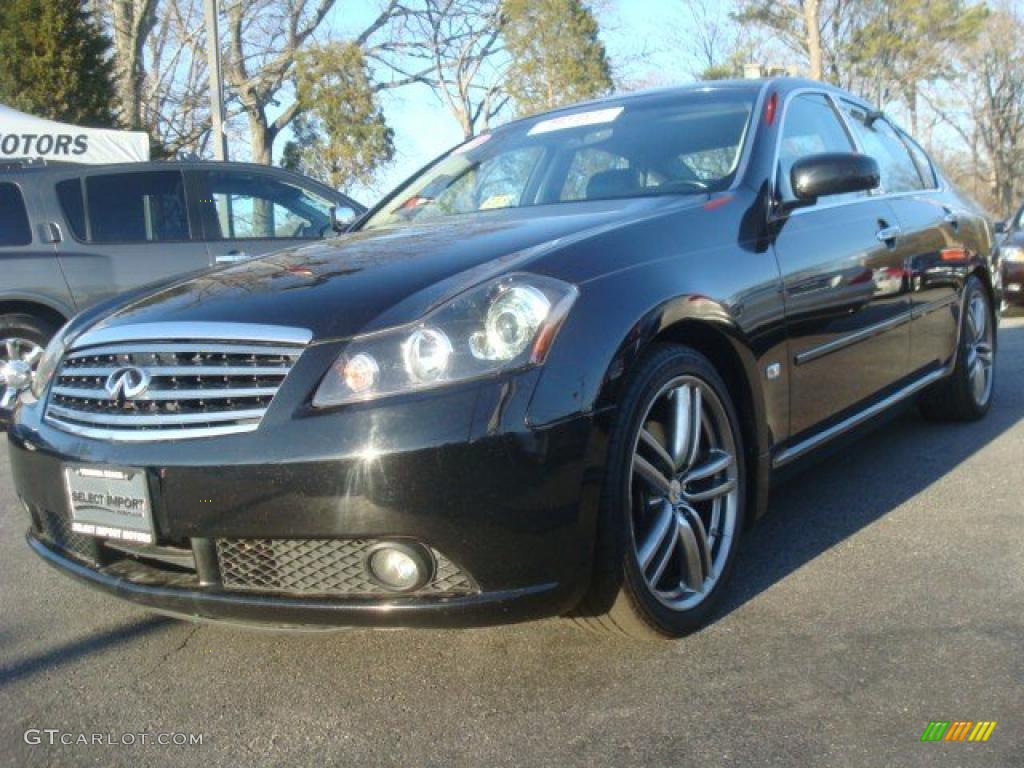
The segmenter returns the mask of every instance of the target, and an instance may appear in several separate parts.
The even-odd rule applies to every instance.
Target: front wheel
[[[627,387],[612,434],[604,494],[599,568],[611,578],[597,578],[591,594],[577,612],[589,625],[635,637],[679,637],[703,626],[722,593],[734,560],[745,511],[745,471],[743,443],[736,412],[724,382],[706,357],[687,347],[661,347],[643,361]]]
[[[20,313],[0,314],[0,411],[12,407],[19,391],[14,387],[8,386],[8,377],[15,375],[20,376],[23,371],[33,372],[42,356],[45,347],[57,329],[53,324],[34,316]]]

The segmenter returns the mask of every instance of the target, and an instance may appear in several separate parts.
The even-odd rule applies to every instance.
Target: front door
[[[820,199],[815,206],[794,210],[778,226],[774,247],[784,283],[791,370],[791,435],[797,436],[868,399],[906,375],[908,366],[910,301],[903,251],[900,247],[898,223],[889,203],[862,192]],[[804,156],[827,152],[852,152],[855,148],[830,99],[821,93],[805,93],[796,96],[786,105],[777,171],[776,194],[781,201],[793,200],[789,177],[793,163]]]
[[[337,220],[342,223],[351,222],[357,215],[355,208],[334,200],[275,174],[247,167],[236,170],[220,169],[196,172],[197,182],[202,190],[204,225],[210,253],[215,263],[229,263],[321,239],[333,235],[330,208],[334,206]]]

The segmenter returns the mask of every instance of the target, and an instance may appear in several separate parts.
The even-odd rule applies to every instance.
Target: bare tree
[[[272,161],[274,141],[284,128],[305,108],[295,97],[286,106],[282,102],[288,97],[297,55],[311,40],[337,0],[224,0],[222,10],[227,20],[226,31],[225,78],[248,122],[252,160],[268,164]],[[409,14],[401,0],[387,0],[369,24],[350,41],[369,55],[379,55],[394,47],[388,39],[378,40],[396,19]],[[272,118],[269,107],[281,108]],[[403,82],[395,81],[392,86]]]
[[[125,127],[136,129],[144,128],[143,111],[143,90],[145,78],[143,59],[145,45],[157,21],[157,0],[95,0],[94,7],[101,19],[106,19],[114,44],[115,79],[120,107],[120,120]]]
[[[959,137],[975,159],[975,172],[987,175],[990,188],[990,202],[1003,214],[1011,213],[1024,195],[1024,155],[1020,152],[1024,143],[1024,15],[1011,5],[1004,5],[991,13],[977,42],[962,51],[959,63],[962,79],[955,89],[947,85],[923,93],[928,104]]]
[[[385,49],[372,52],[371,57],[395,74],[402,83],[417,82],[429,87],[455,118],[467,139],[486,127],[509,101],[502,87],[504,68],[501,34],[503,24],[500,0],[421,0],[416,9],[409,13],[403,26],[403,38]]]
[[[206,50],[207,38],[203,17],[202,0],[163,0],[157,24],[151,34],[145,50],[146,77],[143,92],[143,117],[145,125],[166,154],[172,155],[184,151],[202,154],[206,146],[210,129],[210,121]]]

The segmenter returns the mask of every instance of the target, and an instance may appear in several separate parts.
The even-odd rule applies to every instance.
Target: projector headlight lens
[[[576,286],[544,276],[514,274],[484,283],[449,300],[412,325],[366,334],[353,339],[320,383],[313,400],[314,407],[327,407],[447,385],[544,363],[558,330],[579,293]]]

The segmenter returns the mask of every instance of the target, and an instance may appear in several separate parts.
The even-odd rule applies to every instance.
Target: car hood
[[[522,269],[541,269],[542,258],[571,242],[646,218],[664,208],[694,205],[705,199],[663,197],[512,209],[438,219],[420,224],[362,231],[307,246],[279,252],[173,282],[140,297],[136,293],[105,314],[90,330],[128,325],[173,322],[218,322],[270,324],[308,329],[316,340],[338,339],[415,320],[440,301],[493,276]],[[581,274],[568,277],[581,280],[592,277],[581,264]]]

